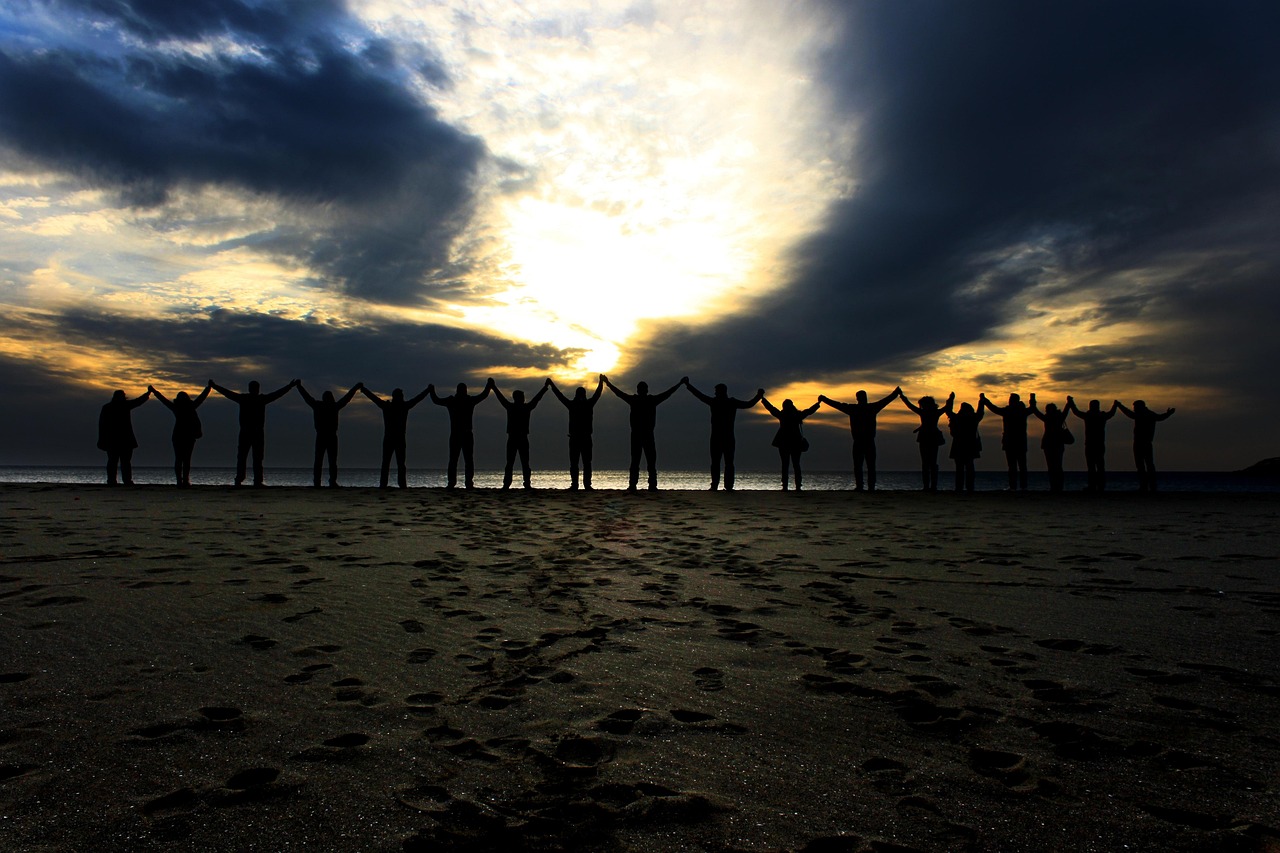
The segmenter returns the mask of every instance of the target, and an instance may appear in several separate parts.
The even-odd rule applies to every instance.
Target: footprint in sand
[[[695,684],[699,689],[710,692],[722,690],[725,688],[723,672],[715,668],[709,667],[701,667],[692,671],[695,678]]]
[[[411,619],[406,619],[397,623],[403,628],[406,633],[415,634],[419,634],[425,632],[425,628],[419,620]]]

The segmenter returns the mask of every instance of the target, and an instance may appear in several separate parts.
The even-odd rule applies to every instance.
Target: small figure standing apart
[[[641,453],[646,457],[648,469],[648,489],[657,490],[656,451],[655,431],[657,406],[666,400],[683,384],[688,382],[687,376],[668,389],[658,395],[649,395],[647,383],[641,382],[637,384],[637,393],[633,395],[621,391],[607,377],[602,375],[603,380],[612,392],[630,406],[631,452],[630,474],[628,491],[635,491],[637,487]]]
[[[707,396],[686,381],[685,386],[695,397],[710,407],[711,423],[710,448],[711,466],[711,490],[718,490],[721,479],[721,463],[723,459],[724,486],[727,491],[734,491],[735,470],[734,463],[736,442],[734,426],[737,410],[753,408],[764,397],[764,389],[759,389],[754,397],[747,401],[727,397],[727,385],[716,384],[713,396]]]
[[[1065,425],[1068,412],[1064,409],[1060,411],[1054,403],[1047,404],[1043,413],[1039,411],[1033,397],[1031,407],[1032,413],[1045,424],[1041,445],[1045,456],[1051,492],[1062,492],[1064,487],[1063,457],[1066,444],[1075,441]]]
[[[321,476],[324,460],[327,454],[329,472],[328,483],[330,487],[338,487],[337,460],[339,413],[363,387],[363,383],[356,383],[341,399],[335,399],[331,391],[325,390],[320,400],[316,400],[304,387],[300,380],[297,380],[297,388],[307,405],[312,409],[316,436],[313,470],[313,487],[321,487]]]
[[[403,389],[395,388],[390,399],[384,400],[366,388],[360,383],[359,390],[382,411],[384,422],[384,430],[379,487],[384,489],[388,487],[390,463],[392,456],[396,457],[398,486],[403,489],[407,487],[406,446],[407,422],[409,411],[426,397],[431,390],[431,386],[409,400],[405,400]]]
[[[577,490],[579,486],[579,462],[582,466],[583,485],[586,490],[592,490],[593,410],[602,393],[604,385],[604,377],[602,373],[598,380],[597,387],[591,397],[587,396],[585,387],[578,387],[572,398],[565,397],[552,380],[548,380],[550,389],[568,410],[569,416],[568,431],[571,479],[571,490]]]
[[[1139,480],[1139,491],[1156,491],[1156,472],[1153,455],[1153,445],[1156,423],[1165,420],[1174,414],[1175,408],[1169,408],[1162,414],[1158,414],[1148,408],[1143,400],[1135,400],[1131,411],[1117,400],[1114,404],[1127,417],[1134,420],[1133,449]]]
[[[128,398],[123,390],[115,390],[111,399],[100,411],[97,447],[107,453],[107,485],[117,485],[117,469],[124,485],[133,485],[131,461],[133,451],[138,445],[131,423],[131,410],[144,404],[153,391],[149,389],[137,398]]]
[[[258,381],[249,382],[247,393],[230,391],[210,379],[210,387],[239,405],[239,432],[237,450],[237,464],[234,485],[241,486],[246,478],[246,465],[249,452],[253,455],[254,487],[264,486],[263,462],[265,439],[265,416],[266,406],[283,396],[297,384],[298,379],[269,394],[261,394]]]
[[[979,424],[984,415],[983,411],[966,402],[961,404],[958,412],[948,413],[949,429],[952,439],[951,443],[950,458],[955,462],[955,492],[973,492],[975,488],[975,461],[981,455],[981,441],[979,431]]]
[[[206,385],[194,400],[184,391],[179,392],[173,401],[168,400],[152,386],[148,386],[148,390],[173,413],[175,420],[171,438],[175,456],[174,471],[177,487],[189,487],[191,463],[195,443],[202,435],[202,426],[196,410],[204,402],[212,387],[211,383]]]
[[[779,427],[771,444],[779,450],[781,466],[781,483],[783,491],[788,489],[788,464],[793,469],[796,492],[802,490],[802,472],[800,462],[801,454],[809,448],[809,443],[803,434],[801,424],[804,419],[818,410],[821,404],[818,400],[811,406],[803,410],[797,409],[791,399],[785,399],[781,409],[774,407],[766,398],[762,398],[763,405],[779,422]]]
[[[955,394],[951,392],[943,409],[938,407],[933,397],[927,396],[921,398],[918,405],[913,405],[906,396],[902,394],[902,401],[910,410],[919,416],[921,424],[915,431],[920,454],[923,490],[936,492],[938,475],[937,452],[939,446],[945,444],[945,439],[937,424],[943,415],[952,413]]]
[[[522,467],[524,489],[531,489],[531,472],[529,462],[529,437],[531,413],[552,384],[549,377],[537,394],[526,403],[523,390],[512,391],[512,398],[509,402],[491,378],[488,384],[507,413],[507,437],[506,462],[502,489],[509,489],[512,481],[515,456],[519,455]]]
[[[472,396],[468,395],[466,383],[459,383],[453,396],[442,398],[437,396],[433,385],[428,388],[432,402],[448,409],[450,420],[449,457],[447,480],[447,489],[457,488],[457,465],[460,454],[464,460],[464,487],[470,489],[474,487],[474,445],[473,416],[474,408],[488,396],[493,385],[491,378],[486,384],[482,393]]]
[[[1085,425],[1085,434],[1084,447],[1088,476],[1087,490],[1093,492],[1103,492],[1105,488],[1105,434],[1107,421],[1114,417],[1118,408],[1118,402],[1114,402],[1111,408],[1105,412],[1100,409],[1100,401],[1091,399],[1088,409],[1083,412],[1076,407],[1073,397],[1067,396],[1067,410],[1083,420]]]
[[[855,491],[862,491],[864,487],[863,469],[865,464],[867,476],[866,483],[868,491],[874,491],[876,482],[876,450],[875,439],[877,424],[877,416],[890,402],[903,394],[899,386],[892,392],[874,403],[869,403],[866,390],[857,390],[855,403],[845,403],[820,395],[819,401],[849,416],[852,439],[852,451],[855,479]]]
[[[1028,486],[1027,475],[1027,419],[1033,414],[1027,405],[1022,403],[1017,393],[1010,393],[1007,406],[1003,407],[995,406],[984,394],[980,395],[979,408],[984,407],[1001,416],[1003,424],[1002,447],[1005,454],[1008,467],[1008,488],[1011,492],[1016,489],[1026,490]],[[1035,406],[1035,393],[1030,395],[1031,406]]]

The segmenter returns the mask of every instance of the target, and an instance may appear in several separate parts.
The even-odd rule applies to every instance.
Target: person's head
[[[1100,410],[1100,400],[1094,399],[1089,402],[1088,408],[1090,412],[1096,412]]]
[[[456,394],[461,397],[467,395],[467,388],[466,384],[459,382],[456,388]]]
[[[648,393],[648,386],[646,382],[642,381],[637,384],[637,393],[642,396],[647,395]]]
[[[189,402],[190,398],[186,391],[179,391],[176,396],[176,401],[184,403]]]
[[[715,385],[714,396],[718,398],[725,398],[727,395],[727,386],[723,383]]]
[[[1008,403],[1010,405],[1014,405],[1020,402],[1020,395],[1017,393],[1010,393]]]
[[[260,384],[255,380],[248,382],[248,392],[251,394],[256,394],[260,393]]]
[[[923,409],[934,409],[937,407],[935,399],[931,396],[924,396],[918,401],[918,406]]]
[[[403,389],[399,388],[395,388],[392,393],[392,399],[398,402],[402,401],[404,398],[404,394]]]
[[[1048,403],[1045,407],[1045,414],[1055,414],[1058,412],[1058,408],[1055,403]]]
[[[523,403],[525,399],[524,391],[520,390],[515,390],[512,394],[513,401],[518,404]]]
[[[586,398],[586,391],[585,387],[580,386],[575,390],[574,397],[575,400],[582,400]]]
[[[795,407],[793,402],[789,397],[783,401],[782,409],[785,411],[794,411]]]
[[[322,397],[323,401],[330,403],[335,402],[335,398],[331,390],[327,390],[323,392]]]
[[[864,404],[868,402],[867,392],[864,390],[858,390],[856,393],[856,401],[861,404]]]
[[[960,405],[959,413],[965,415],[970,415],[974,414],[974,410],[971,404],[965,402]]]
[[[122,402],[126,399],[126,395],[124,390],[118,389],[113,392],[111,400],[113,402]]]
[[[1146,406],[1145,401],[1141,400],[1135,400],[1133,404],[1133,410],[1145,410]]]

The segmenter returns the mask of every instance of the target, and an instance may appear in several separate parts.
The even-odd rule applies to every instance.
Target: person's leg
[[[449,439],[449,454],[447,470],[447,480],[446,487],[451,489],[456,487],[457,483],[457,469],[458,459],[461,452],[461,438],[451,432]]]
[[[119,453],[119,459],[121,482],[126,485],[133,485],[131,459],[134,448],[122,447]]]
[[[176,485],[180,486],[184,486],[183,453],[183,447],[184,443],[182,439],[175,437],[171,440],[174,452],[174,473]],[[189,460],[187,464],[189,468]]]
[[[922,485],[922,489],[928,491],[930,484],[930,473],[929,450],[923,442],[918,445],[921,465]]]
[[[721,478],[721,463],[723,455],[720,441],[717,437],[713,435],[709,443],[710,460],[711,490],[718,490]]]
[[[330,487],[334,487],[338,486],[338,469],[337,465],[338,443],[338,438],[336,432],[328,437],[326,450],[328,458],[328,483]]]
[[[778,450],[780,459],[781,477],[781,486],[783,490],[789,490],[789,458],[788,453],[785,447],[779,447]]]
[[[515,436],[509,434],[507,438],[506,451],[506,457],[502,487],[504,490],[510,488],[513,476],[514,465],[517,449],[517,440]]]
[[[1027,456],[1026,450],[1024,449],[1018,453],[1016,458],[1018,474],[1018,488],[1024,491],[1028,489],[1028,479]]]
[[[321,477],[326,449],[326,444],[325,437],[318,431],[315,440],[313,466],[313,487],[319,488],[322,482]]]
[[[929,483],[928,487],[929,491],[936,491],[937,487],[939,470],[938,469],[937,454],[938,450],[937,445],[931,445],[925,449],[929,455],[929,462],[928,466],[929,472]]]
[[[630,439],[630,445],[631,455],[629,471],[629,490],[635,490],[638,483],[640,460],[642,445],[641,437],[633,430]]]
[[[852,445],[852,456],[855,485],[855,491],[860,491],[864,490],[864,466],[865,456],[863,448],[859,442],[855,440]]]
[[[971,492],[975,491],[976,479],[976,467],[974,459],[969,459],[966,464],[965,477],[965,488],[967,492]]]
[[[569,451],[571,482],[571,488],[576,490],[579,486],[579,462],[582,455],[582,451],[579,440],[571,436],[569,439]]]
[[[797,448],[791,451],[791,461],[793,470],[795,489],[798,491],[802,490],[801,449]]]
[[[397,442],[394,450],[397,466],[397,479],[398,487],[402,489],[407,488],[406,440],[402,436]]]
[[[1098,448],[1095,461],[1097,474],[1097,492],[1105,491],[1106,483],[1105,447]]]
[[[876,458],[877,454],[874,440],[870,440],[863,442],[862,448],[867,471],[867,487],[869,491],[874,491],[876,486]]]
[[[465,488],[470,489],[474,487],[474,433],[468,432],[462,439],[462,452],[464,464],[464,482]]]
[[[957,459],[955,463],[954,492],[962,492],[964,484],[964,460]]]
[[[723,456],[724,474],[724,485],[726,490],[734,490],[736,469],[735,471],[736,438],[732,435],[725,439],[722,439],[721,448]]]
[[[394,449],[394,444],[388,436],[384,435],[382,446],[382,453],[380,474],[379,487],[383,489],[388,488],[389,478],[390,464]]]
[[[249,435],[243,431],[239,433],[237,447],[237,459],[234,483],[238,486],[244,483],[246,475],[247,460],[250,449],[251,439]]]
[[[656,453],[656,443],[654,434],[650,433],[645,438],[643,449],[647,461],[648,487],[651,491],[658,489]]]
[[[531,488],[531,469],[529,461],[529,444],[527,436],[522,436],[517,443],[517,452],[520,458],[523,478],[523,487],[527,489]]]
[[[592,436],[588,435],[580,439],[580,445],[583,468],[583,486],[588,490],[592,489],[592,470],[593,440]]]
[[[254,483],[255,487],[264,485],[264,446],[265,442],[263,434],[255,435],[252,445]]]

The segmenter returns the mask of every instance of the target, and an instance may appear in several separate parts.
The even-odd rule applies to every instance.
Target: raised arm
[[[372,402],[381,409],[385,407],[385,401],[362,384],[359,387],[360,392]]]
[[[355,395],[363,386],[363,382],[359,382],[352,386],[346,394],[337,401],[337,408],[341,409],[351,402]],[[301,390],[301,385],[298,386]]]
[[[878,412],[882,410],[897,397],[902,395],[900,386],[895,388],[892,392],[879,400],[871,404],[874,410]]]
[[[139,407],[147,401],[151,395],[152,391],[149,385],[148,390],[138,397],[132,399],[127,401],[130,409]]]
[[[563,394],[553,380],[548,377],[547,385],[557,398],[566,406],[570,405],[570,399]]]
[[[678,388],[687,383],[689,377],[683,377],[680,381],[675,384],[665,391],[655,396],[655,405],[659,404],[671,397]]]
[[[1083,419],[1084,415],[1078,408],[1075,403],[1073,396],[1068,395],[1066,405],[1063,410],[1074,414]]]
[[[313,396],[309,394],[300,381],[296,387],[302,397],[309,407],[314,409],[317,403],[317,402]]]
[[[1115,416],[1117,412],[1117,408],[1119,404],[1118,401],[1113,401],[1113,405],[1104,415],[1105,419],[1109,420]]]
[[[955,393],[951,392],[942,410],[944,413],[951,414],[954,409]]]
[[[749,409],[754,407],[764,396],[764,389],[758,389],[756,395],[747,401],[734,401],[735,407],[741,409]]]
[[[437,396],[434,386],[434,384],[429,384],[426,390],[426,392],[434,404],[441,405],[446,405],[445,399]]]
[[[686,389],[698,399],[705,404],[711,405],[714,399],[695,388],[691,383],[687,382],[685,384]]]
[[[273,392],[264,396],[264,404],[270,403],[278,399],[294,388],[295,386],[300,385],[300,379],[294,379],[289,383]]]
[[[234,401],[238,401],[242,395],[239,393],[226,388],[220,385],[211,379],[209,382],[209,386],[223,396]]]
[[[903,403],[909,410],[918,415],[921,414],[921,409],[910,401],[904,393],[901,397]]]
[[[780,411],[770,403],[767,399],[762,397],[761,401],[765,407],[773,416],[777,417],[780,415]]]
[[[628,394],[619,389],[609,380],[607,376],[602,375],[602,380],[613,393],[628,403],[632,400],[634,395]]]
[[[1112,407],[1117,407],[1125,416],[1131,419],[1135,418],[1134,412],[1125,406],[1119,400],[1115,400]]]
[[[800,419],[803,420],[817,411],[820,407],[822,401],[814,401],[816,402],[809,407],[800,411]]]
[[[604,383],[606,380],[604,374],[600,374],[595,392],[589,397],[590,403],[594,406],[601,396],[604,387]]]
[[[548,379],[540,390],[535,394],[533,398],[528,401],[528,406],[530,410],[536,407],[540,401],[546,394],[550,386],[550,380]]]
[[[406,401],[406,406],[411,409],[423,401],[429,395],[434,399],[434,385],[430,385],[417,395],[411,398]]]
[[[979,407],[980,411],[984,407],[996,414],[1002,416],[1007,412],[1007,407],[1000,407],[995,405],[986,397],[985,392],[980,394],[979,403]]]
[[[1162,421],[1167,419],[1172,416],[1175,412],[1175,408],[1169,408],[1162,414],[1154,415],[1155,420]]]
[[[490,392],[496,389],[496,385],[491,376],[486,383],[482,392],[470,398],[474,404],[478,404],[489,396]]]
[[[834,400],[823,395],[819,395],[818,400],[820,404],[825,404],[830,407],[847,415],[852,414],[853,404]]]
[[[192,407],[195,408],[199,407],[207,398],[211,390],[211,384],[207,384],[202,390],[199,395],[192,399]]]
[[[173,403],[166,398],[157,390],[152,385],[148,385],[148,390],[167,408],[171,410],[174,408]]]

